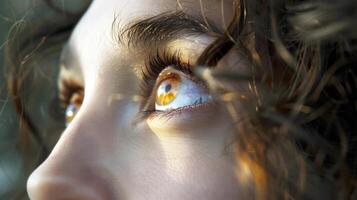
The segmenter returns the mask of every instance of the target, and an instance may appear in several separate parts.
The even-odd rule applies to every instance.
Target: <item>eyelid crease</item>
[[[72,103],[79,103],[79,98],[77,98],[74,100],[73,99],[74,94],[77,94],[81,99],[81,101],[83,101],[84,93],[84,89],[82,85],[75,81],[70,79],[62,79],[60,80],[59,93],[59,99],[62,107],[64,108],[68,106],[68,105],[72,102],[70,101],[76,101]]]

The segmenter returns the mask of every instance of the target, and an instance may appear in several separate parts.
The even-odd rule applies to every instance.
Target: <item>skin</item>
[[[244,184],[237,179],[237,165],[228,147],[233,138],[229,117],[221,106],[213,104],[162,116],[152,116],[148,118],[137,120],[140,112],[140,103],[126,98],[117,98],[120,93],[127,97],[138,94],[141,77],[137,75],[137,69],[143,66],[147,58],[145,49],[138,46],[130,48],[123,42],[115,41],[112,36],[114,15],[120,22],[121,26],[169,11],[181,10],[202,21],[199,1],[184,1],[180,5],[174,0],[95,0],[76,27],[63,51],[63,63],[59,83],[68,80],[84,86],[85,92],[84,100],[79,111],[74,119],[63,133],[53,151],[44,163],[33,172],[28,181],[28,194],[32,200],[53,199],[202,199],[251,199],[246,178]],[[167,46],[171,50],[182,49],[184,60],[194,62],[207,45],[213,41],[212,36],[201,34],[201,35],[182,37],[170,42]],[[221,14],[219,10],[221,1],[213,0],[202,1],[209,21],[219,29],[223,27]],[[228,22],[232,14],[228,8],[232,6],[232,1],[224,1],[226,7],[225,18]],[[231,55],[221,61],[222,65],[230,65],[234,62]]]

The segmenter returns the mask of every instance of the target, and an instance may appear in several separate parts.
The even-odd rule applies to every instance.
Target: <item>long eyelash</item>
[[[149,97],[152,93],[156,80],[161,72],[163,70],[167,67],[171,66],[178,70],[183,72],[189,75],[193,75],[192,68],[190,64],[191,63],[186,63],[181,60],[181,56],[179,51],[177,51],[173,53],[169,53],[166,51],[162,51],[164,52],[158,52],[154,55],[149,57],[147,64],[144,67],[142,71],[143,79],[142,77],[141,92],[142,92],[141,96],[145,99]]]
[[[148,62],[145,65],[142,71],[142,77],[143,75],[142,81],[140,85],[141,96],[143,100],[141,107],[142,119],[154,112],[154,108],[150,104],[154,100],[152,95],[156,81],[159,75],[165,68],[170,66],[175,68],[175,69],[184,73],[188,75],[192,75],[193,73],[190,63],[183,62],[181,58],[180,51],[177,51],[173,53],[170,53],[166,51],[158,52],[149,56]]]

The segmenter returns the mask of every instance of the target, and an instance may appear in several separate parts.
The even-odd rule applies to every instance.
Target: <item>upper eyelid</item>
[[[63,107],[64,107],[68,106],[71,100],[71,98],[73,95],[73,94],[77,93],[83,96],[84,96],[84,87],[79,83],[71,79],[66,78],[62,78],[59,82],[59,98]]]

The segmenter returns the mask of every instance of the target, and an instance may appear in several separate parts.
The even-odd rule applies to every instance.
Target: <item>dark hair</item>
[[[238,162],[238,179],[244,167],[248,167],[252,177],[257,199],[355,199],[356,153],[356,90],[355,68],[356,63],[354,42],[357,33],[352,24],[356,17],[357,5],[355,1],[341,1],[337,2],[321,1],[248,1],[242,0],[236,3],[237,7],[236,14],[224,34],[219,38],[202,54],[198,64],[213,66],[232,48],[243,50],[251,62],[251,71],[250,75],[214,70],[200,69],[196,72],[208,82],[217,97],[226,102],[227,108],[237,131],[237,138],[233,141]],[[250,91],[240,90],[237,86],[248,82]],[[234,89],[223,90],[218,85]],[[268,51],[262,50],[265,45]]]
[[[226,101],[227,109],[231,114],[237,130],[235,145],[237,153],[236,159],[249,166],[256,188],[257,198],[264,199],[341,199],[356,198],[354,188],[356,172],[356,124],[356,89],[355,68],[356,62],[354,42],[357,33],[352,23],[356,18],[357,5],[355,1],[341,1],[337,2],[321,1],[243,1],[237,3],[240,15],[233,19],[225,34],[206,50],[206,64],[216,60],[231,48],[243,49],[251,62],[252,73],[248,76],[244,74],[233,75],[229,72],[201,70],[201,75],[213,86],[221,84],[234,89],[219,93],[215,87],[219,97]],[[237,90],[235,86],[243,82],[248,82],[250,91]],[[262,46],[266,44],[268,51],[261,52]],[[241,117],[237,117],[238,110]],[[239,170],[245,166],[238,166]]]
[[[25,176],[28,176],[33,170],[37,166],[45,160],[49,153],[49,148],[53,148],[49,141],[51,137],[58,138],[59,134],[53,136],[46,134],[48,127],[40,127],[36,120],[43,120],[48,118],[48,115],[42,116],[38,113],[39,104],[45,105],[48,104],[48,99],[39,99],[35,97],[37,96],[53,98],[43,94],[49,90],[53,96],[56,86],[53,81],[47,79],[56,79],[58,69],[53,66],[57,65],[60,49],[69,36],[73,28],[91,1],[92,0],[85,0],[77,1],[78,5],[76,10],[68,11],[63,5],[59,5],[51,0],[44,0],[37,3],[31,9],[27,11],[26,16],[14,24],[9,31],[5,51],[7,86],[10,98],[13,103],[14,109],[18,113],[19,127],[17,136],[19,149],[25,164],[23,165]],[[13,198],[18,199],[23,198],[25,194],[23,186],[19,190],[14,192]],[[53,106],[55,102],[50,106],[44,107],[45,110],[55,114],[60,112],[58,106]],[[58,121],[63,121],[60,116],[52,115],[55,119],[49,119],[45,123],[52,123],[51,127]],[[40,81],[48,81],[47,88]],[[44,76],[39,75],[38,70],[43,70]],[[31,92],[32,98],[27,98]],[[38,103],[34,103],[34,98]],[[53,108],[58,109],[53,112]],[[54,59],[56,63],[52,63]],[[36,93],[37,89],[40,92]]]
[[[355,40],[357,36],[357,30],[354,26],[356,17],[357,4],[356,0],[328,1],[294,1],[234,0],[235,15],[221,36],[205,50],[197,62],[198,66],[195,74],[205,80],[217,98],[223,101],[232,117],[232,122],[237,130],[236,138],[232,143],[237,161],[237,179],[244,178],[241,172],[243,168],[248,168],[255,187],[256,199],[356,199],[355,180],[357,171],[356,154],[356,95],[357,80],[355,74],[356,57]],[[36,24],[30,21],[32,25],[20,24],[10,35],[7,51],[10,72],[8,87],[23,128],[21,132],[28,134],[36,141],[42,153],[37,163],[41,163],[48,153],[48,147],[29,113],[29,109],[23,101],[27,88],[27,81],[32,80],[28,70],[29,61],[55,45],[65,40],[81,14],[67,13],[49,1],[55,15]],[[218,63],[233,47],[239,49],[250,61],[251,73],[239,74],[210,68]],[[238,84],[247,84],[249,91],[239,89]],[[237,109],[241,117],[237,117]]]

